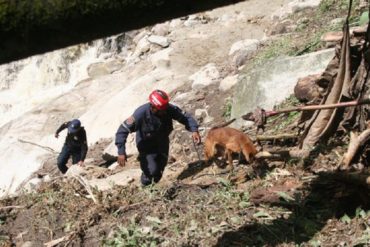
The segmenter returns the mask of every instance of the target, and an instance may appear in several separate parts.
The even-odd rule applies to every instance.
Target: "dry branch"
[[[354,158],[358,152],[360,148],[364,146],[366,142],[370,140],[370,129],[367,129],[358,136],[355,132],[351,132],[351,136],[349,146],[347,152],[344,156],[341,167],[342,170],[346,170],[350,166],[353,161]]]
[[[299,137],[295,134],[282,134],[280,135],[258,135],[256,138],[257,141],[267,141],[283,139],[296,139]]]
[[[44,246],[47,247],[52,247],[57,245],[62,242],[70,240],[72,236],[75,233],[71,233],[69,234],[64,236],[60,238],[50,241],[46,243],[44,243]]]
[[[0,212],[1,210],[14,209],[21,209],[25,207],[23,206],[7,206],[3,207],[0,207]]]
[[[278,151],[262,151],[256,154],[256,159],[261,160],[265,159],[270,160],[281,160],[279,161],[285,160],[290,157],[289,150],[282,150]]]
[[[18,138],[18,140],[19,142],[28,144],[36,146],[48,151],[54,154],[57,154],[58,152],[51,148],[47,146],[45,146],[29,141],[23,140]]]
[[[91,189],[91,187],[88,183],[82,176],[79,175],[75,175],[71,177],[75,178],[78,182],[80,182],[81,185],[84,186],[84,187],[94,202],[95,204],[99,204],[98,203]]]

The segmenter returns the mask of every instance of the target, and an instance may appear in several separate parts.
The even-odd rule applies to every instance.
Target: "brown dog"
[[[242,152],[246,160],[250,163],[253,159],[257,152],[256,148],[249,137],[241,131],[233,128],[227,127],[215,127],[210,130],[206,138],[204,147],[204,151],[206,159],[206,163],[208,163],[210,159],[215,157],[219,155],[219,152],[217,151],[217,147],[221,147],[223,148],[229,164],[233,171],[232,153],[240,153]]]

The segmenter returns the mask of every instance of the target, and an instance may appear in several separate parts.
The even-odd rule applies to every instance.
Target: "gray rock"
[[[107,68],[105,63],[101,62],[97,63],[96,63],[89,65],[87,69],[89,77],[91,78],[95,78],[109,74],[110,74],[108,68]]]
[[[234,76],[229,76],[225,78],[220,82],[219,89],[222,91],[226,91],[232,88],[233,86],[237,84],[238,80],[238,75],[232,75]]]
[[[21,247],[31,247],[36,246],[32,243],[34,242],[28,241],[24,242],[24,243],[19,246]]]
[[[161,23],[154,26],[151,31],[155,35],[161,36],[165,36],[169,34],[170,25],[169,22],[164,22],[166,23]]]
[[[220,80],[220,74],[215,64],[211,63],[203,67],[197,72],[190,76],[189,79],[193,81],[192,86],[193,89],[200,89],[219,82]]]
[[[149,58],[152,64],[157,67],[168,68],[170,65],[170,60],[169,56],[172,50],[171,48],[166,48],[168,49],[161,50],[153,54],[151,54]]]
[[[113,61],[106,62],[102,62],[96,63],[89,65],[87,69],[89,77],[91,78],[95,78],[109,74],[110,74],[121,69],[123,65],[120,61],[116,60],[111,60]]]
[[[247,39],[236,42],[232,45],[229,52],[229,55],[233,55],[235,52],[240,51],[240,50],[253,52],[253,51],[257,50],[258,46],[258,45],[260,42],[259,40],[255,39]]]
[[[170,44],[170,42],[168,38],[163,36],[152,35],[148,37],[148,41],[153,44],[155,44],[161,46],[163,48],[165,48],[169,46]]]

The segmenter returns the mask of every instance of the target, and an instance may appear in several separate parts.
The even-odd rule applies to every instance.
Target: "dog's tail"
[[[211,130],[214,129],[225,127],[229,125],[235,121],[237,119],[235,118],[232,119],[222,124],[212,127]]]

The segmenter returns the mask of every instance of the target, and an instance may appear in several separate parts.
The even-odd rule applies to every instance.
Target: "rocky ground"
[[[235,156],[236,169],[231,175],[228,167],[219,167],[215,165],[206,165],[203,160],[203,145],[194,147],[189,135],[181,125],[176,125],[171,137],[172,144],[169,163],[162,181],[155,186],[142,188],[136,179],[130,180],[125,186],[113,185],[111,189],[101,191],[86,185],[84,179],[104,178],[139,168],[135,154],[129,158],[127,167],[114,170],[106,169],[112,163],[101,155],[112,139],[101,140],[91,147],[87,159],[89,164],[82,179],[78,176],[65,177],[60,175],[55,166],[56,155],[52,154],[36,176],[51,176],[36,191],[0,201],[0,246],[106,246],[370,246],[370,211],[369,190],[358,185],[344,183],[334,172],[348,145],[348,136],[336,135],[313,156],[304,161],[289,158],[276,160],[259,160],[250,165]],[[179,102],[198,119],[202,127],[201,133],[204,139],[209,128],[227,120],[229,111],[227,99],[232,97],[232,91],[221,91],[217,86],[211,86],[195,91],[193,97]],[[280,33],[276,38],[294,37],[289,52],[294,54],[324,48],[324,43],[306,42],[322,32],[322,25],[338,17],[344,17],[344,9],[328,11],[325,18],[317,22],[317,11],[305,11],[291,17],[291,23],[303,23],[305,32],[295,31],[291,35],[283,34],[281,28],[266,21],[266,33]],[[298,112],[269,118],[264,135],[297,134]],[[281,153],[297,145],[297,138],[261,141],[257,144],[259,149]],[[267,43],[253,56],[256,62],[267,56],[276,43]],[[278,107],[285,108],[299,103],[293,95]],[[190,91],[190,85],[185,85],[172,92],[172,97]],[[257,138],[254,126],[243,130],[254,140]],[[208,116],[195,111],[206,108],[213,120],[209,122]],[[327,1],[333,5],[342,1]],[[222,95],[224,100],[220,100],[214,95]],[[282,51],[286,46],[278,46]],[[219,64],[224,63],[220,57]],[[258,18],[252,21],[262,21]],[[189,53],[189,59],[194,59]]]

